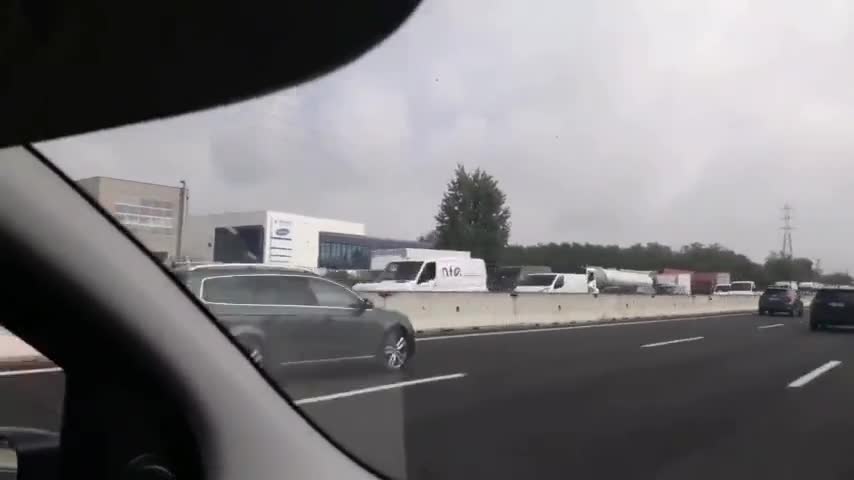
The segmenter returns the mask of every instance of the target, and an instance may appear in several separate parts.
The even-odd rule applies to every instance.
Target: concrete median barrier
[[[409,317],[417,331],[422,332],[483,328],[507,328],[544,325],[565,325],[581,323],[718,314],[757,311],[759,297],[695,296],[593,295],[581,294],[525,294],[513,295],[502,293],[451,293],[407,292],[388,295],[367,294],[378,307],[400,311]],[[0,332],[0,367],[46,361],[38,352],[21,340],[7,332]]]
[[[375,294],[368,295],[378,307],[400,311],[409,317],[417,331],[424,332],[443,330],[483,328],[504,328],[543,325],[550,325],[703,315],[757,311],[758,297],[606,295],[568,294],[523,294],[517,295],[486,293],[452,293],[406,292],[382,296]]]

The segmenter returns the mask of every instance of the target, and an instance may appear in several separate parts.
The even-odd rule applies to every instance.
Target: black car
[[[259,264],[209,264],[175,268],[175,273],[183,282],[231,332],[254,360],[269,370],[290,366],[320,364],[360,360],[378,360],[386,369],[397,370],[402,369],[415,353],[414,329],[406,316],[401,313],[374,308],[373,304],[347,288],[311,272],[284,267]]]
[[[818,290],[811,304],[810,319],[810,330],[816,330],[831,326],[854,325],[854,289],[842,287],[840,288],[822,288]]]
[[[781,287],[768,287],[762,294],[759,299],[759,306],[758,311],[759,315],[763,315],[767,314],[772,315],[779,312],[786,313],[793,317],[796,316],[803,316],[804,308],[802,300],[797,290],[791,288]]]

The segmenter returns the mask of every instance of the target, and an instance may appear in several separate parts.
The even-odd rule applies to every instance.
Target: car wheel
[[[261,341],[253,337],[239,337],[238,342],[242,345],[244,350],[251,360],[254,363],[259,367],[264,368],[264,349]]]
[[[384,336],[379,357],[379,359],[387,370],[391,370],[396,371],[404,368],[409,358],[411,349],[410,341],[401,329],[396,328],[387,332]]]

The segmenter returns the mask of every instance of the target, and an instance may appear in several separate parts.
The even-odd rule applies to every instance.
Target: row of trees
[[[459,165],[443,197],[437,216],[435,229],[418,239],[440,248],[468,250],[477,258],[483,258],[488,265],[543,265],[551,267],[553,271],[572,271],[576,268],[588,265],[644,270],[656,270],[671,268],[699,271],[731,272],[733,280],[753,280],[762,285],[778,280],[817,281],[833,284],[852,284],[852,278],[846,273],[824,274],[814,268],[813,262],[806,258],[787,258],[771,252],[762,265],[719,244],[694,243],[677,249],[657,243],[638,244],[627,247],[574,243],[553,243],[528,246],[508,245],[511,223],[505,195],[494,178],[480,169],[469,172]]]

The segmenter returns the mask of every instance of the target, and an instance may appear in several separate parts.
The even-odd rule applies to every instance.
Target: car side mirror
[[[370,299],[364,298],[359,302],[358,307],[358,309],[362,311],[369,310],[374,308],[374,304],[373,303]]]

